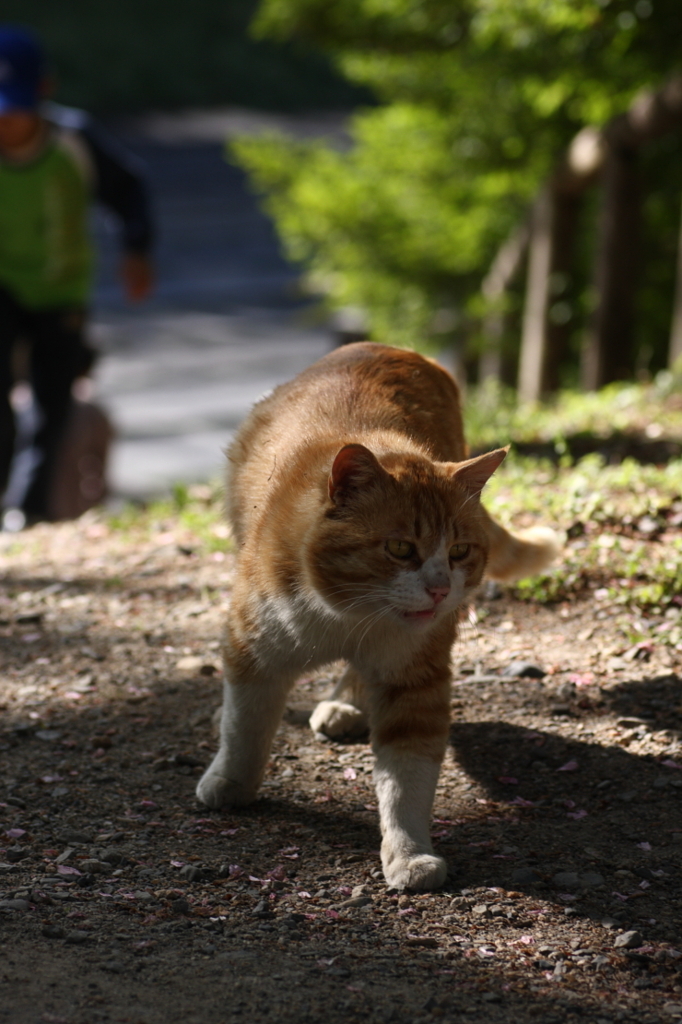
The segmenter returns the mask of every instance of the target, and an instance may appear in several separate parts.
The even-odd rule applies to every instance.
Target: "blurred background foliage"
[[[45,43],[57,87],[56,100],[100,114],[130,113],[142,110],[229,104],[279,111],[349,107],[368,96],[367,90],[350,84],[333,67],[329,59],[305,40],[286,42],[253,39],[247,31],[258,0],[116,0],[2,0],[2,20],[32,28]]]
[[[461,341],[472,359],[482,341],[480,326],[485,307],[479,288],[493,257],[577,132],[588,124],[600,126],[625,109],[642,88],[659,86],[679,68],[682,9],[675,0],[406,0],[263,0],[254,27],[259,38],[303,41],[327,51],[351,82],[371,89],[381,102],[356,114],[351,127],[352,145],[344,152],[321,141],[303,144],[278,137],[239,140],[232,148],[233,158],[249,171],[277,225],[289,254],[308,268],[311,285],[333,306],[359,306],[367,312],[370,330],[376,339],[429,346]],[[639,369],[655,371],[666,364],[679,227],[682,133],[677,132],[649,146],[643,159],[644,215],[636,345]],[[594,302],[591,271],[596,200],[584,212],[575,274],[563,286],[561,316],[571,324],[575,360]],[[508,297],[510,345],[517,343],[522,281]],[[564,385],[576,383],[575,363],[564,371]]]

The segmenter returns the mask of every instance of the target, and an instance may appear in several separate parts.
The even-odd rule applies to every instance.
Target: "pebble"
[[[119,961],[112,960],[106,962],[101,965],[103,970],[109,973],[118,974],[124,973],[125,969],[124,964]]]
[[[185,899],[179,898],[172,901],[171,908],[174,913],[184,915],[190,913],[190,907],[189,902]]]
[[[66,942],[70,944],[83,944],[89,940],[90,936],[88,932],[81,930],[74,930],[66,932],[65,937]]]
[[[672,1016],[682,1016],[682,1003],[667,1002],[663,1004],[663,1012]]]
[[[372,903],[371,897],[367,896],[356,896],[358,897],[353,897],[341,902],[340,906],[349,908],[366,906]]]
[[[529,678],[542,679],[546,674],[545,670],[531,662],[523,661],[512,661],[507,665],[502,674],[506,677],[521,678]]]
[[[527,884],[536,882],[541,880],[541,877],[539,873],[530,867],[522,867],[513,870],[511,878],[513,882],[521,884]]]
[[[121,854],[118,850],[108,848],[102,851],[99,859],[110,865],[116,865],[120,863],[123,858]]]
[[[632,949],[637,948],[643,945],[643,939],[640,933],[636,930],[632,930],[621,933],[617,936],[614,942],[614,947],[619,948]]]
[[[8,848],[5,855],[9,863],[17,863],[28,855],[29,851],[26,847],[16,846]]]
[[[604,884],[605,880],[603,876],[598,872],[593,871],[589,871],[580,874],[579,879],[580,885],[584,887],[595,887]]]
[[[191,882],[198,882],[204,879],[204,872],[202,868],[190,865],[186,865],[180,869],[180,875]]]
[[[35,732],[35,737],[45,742],[55,742],[60,739],[62,734],[59,730],[42,729]]]
[[[79,869],[87,873],[101,873],[109,870],[110,865],[107,863],[94,858],[89,858],[79,862]]]
[[[576,889],[579,885],[579,878],[578,873],[567,871],[556,872],[551,881],[557,886],[566,889]]]
[[[260,900],[255,906],[251,912],[253,916],[260,917],[271,917],[271,912],[266,901]]]
[[[24,912],[30,909],[30,903],[24,899],[9,899],[5,900],[0,900],[0,910],[12,910]]]
[[[60,939],[64,937],[65,931],[62,927],[48,924],[42,928],[42,935],[47,938],[56,939]]]
[[[471,912],[473,914],[480,917],[487,917],[491,915],[490,909],[487,904],[477,904],[472,907]]]
[[[93,837],[91,833],[70,829],[61,833],[59,837],[59,841],[65,843],[67,846],[73,844],[88,844],[93,841]]]

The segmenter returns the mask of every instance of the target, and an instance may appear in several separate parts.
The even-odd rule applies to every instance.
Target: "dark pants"
[[[46,518],[48,514],[48,499],[52,470],[69,413],[73,381],[88,372],[94,361],[94,354],[83,339],[85,312],[82,308],[56,308],[32,310],[21,305],[8,293],[0,287],[0,497],[6,488],[12,461],[16,430],[9,398],[14,382],[13,353],[18,340],[27,341],[29,348],[29,378],[40,413],[40,425],[34,439],[34,446],[41,457],[23,503],[23,511],[31,518]]]

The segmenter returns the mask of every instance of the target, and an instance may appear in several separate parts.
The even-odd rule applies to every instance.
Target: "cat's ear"
[[[470,493],[475,494],[479,493],[506,456],[509,450],[509,446],[495,450],[453,466],[452,476],[459,484],[464,486]]]
[[[373,453],[361,444],[349,444],[340,449],[334,460],[329,479],[329,496],[336,505],[342,505],[346,503],[349,497],[358,492],[385,473]]]

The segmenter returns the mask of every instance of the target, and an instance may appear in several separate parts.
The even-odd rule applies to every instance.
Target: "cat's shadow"
[[[610,746],[589,737],[581,740],[498,721],[455,723],[450,730],[454,760],[474,784],[461,805],[456,797],[446,801],[451,814],[464,823],[441,838],[442,853],[456,866],[458,884],[499,886],[505,889],[542,889],[584,914],[605,913],[605,903],[641,913],[644,907],[635,897],[656,897],[659,884],[663,893],[671,868],[667,861],[676,859],[674,845],[682,834],[682,822],[678,786],[682,776],[671,756],[638,754],[618,745],[616,729]],[[593,885],[571,889],[566,902],[566,875],[555,879],[560,873],[591,874]],[[625,880],[614,873],[627,862],[631,870]],[[624,687],[616,699],[628,702]],[[613,900],[613,889],[622,894]]]

